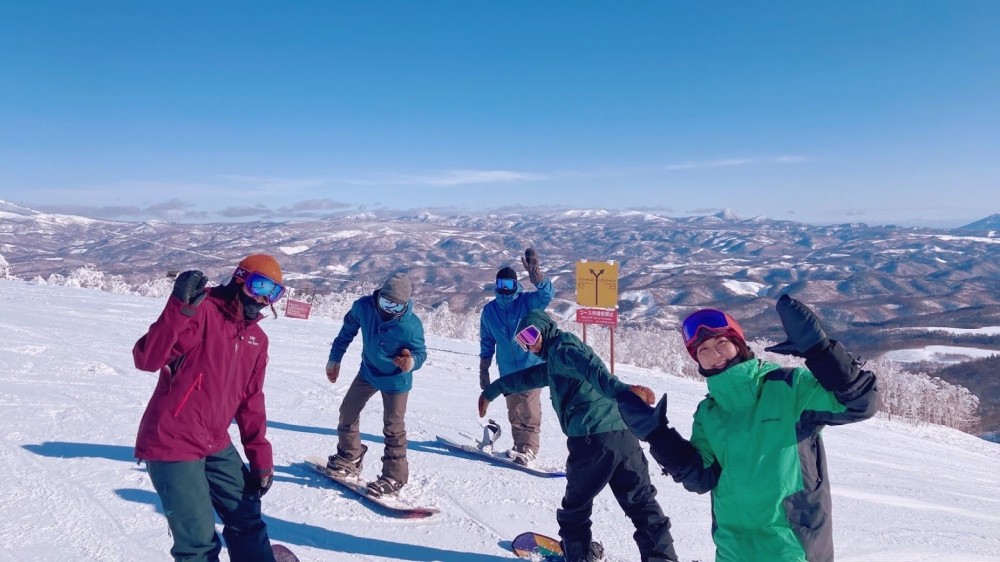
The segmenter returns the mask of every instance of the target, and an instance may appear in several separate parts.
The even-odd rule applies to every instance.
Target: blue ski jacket
[[[391,393],[408,392],[412,387],[412,373],[421,367],[427,356],[422,323],[412,310],[413,304],[410,300],[405,311],[400,317],[386,321],[381,318],[376,307],[378,290],[372,295],[356,300],[344,318],[343,326],[331,346],[329,360],[340,363],[356,334],[361,331],[363,347],[361,357],[360,373],[369,384],[381,391]],[[414,360],[414,366],[411,372],[402,372],[392,361],[404,348],[409,350]]]
[[[480,330],[481,358],[492,360],[495,350],[499,375],[503,376],[542,363],[542,359],[535,355],[525,351],[513,340],[520,320],[533,310],[543,310],[554,298],[554,289],[550,280],[546,278],[537,287],[535,292],[524,292],[519,282],[516,291],[513,295],[502,295],[496,292],[496,298],[485,305],[481,313]]]

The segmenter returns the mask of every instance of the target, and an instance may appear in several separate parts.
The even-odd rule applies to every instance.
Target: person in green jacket
[[[717,562],[833,562],[831,486],[821,434],[822,427],[851,423],[871,418],[881,406],[875,375],[851,357],[840,343],[828,338],[815,314],[804,304],[784,294],[775,305],[788,340],[765,350],[804,358],[806,368],[787,368],[757,359],[747,347],[742,327],[730,316],[718,310],[702,309],[686,317],[681,329],[688,352],[699,363],[699,372],[706,378],[709,394],[696,409],[690,442],[668,425],[665,394],[654,410],[645,402],[620,394],[619,410],[635,436],[650,443],[650,453],[667,475],[697,494],[711,491],[714,541]]]
[[[617,396],[638,393],[636,399],[652,405],[655,397],[648,388],[627,385],[611,374],[597,355],[574,335],[559,330],[553,320],[542,310],[535,310],[528,313],[518,326],[514,340],[525,349],[543,358],[545,362],[506,375],[486,386],[479,398],[479,415],[484,418],[490,401],[500,396],[545,387],[549,388],[551,402],[567,440],[569,455],[566,464],[567,484],[561,507],[556,514],[564,555],[568,562],[590,562],[601,558],[604,548],[592,539],[591,518],[594,497],[608,485],[618,502],[635,527],[634,539],[638,546],[642,562],[678,561],[670,531],[670,523],[655,499],[656,491],[650,480],[647,462],[637,439],[629,431],[618,410]]]

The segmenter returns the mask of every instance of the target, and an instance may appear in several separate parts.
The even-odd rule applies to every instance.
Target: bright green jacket
[[[851,423],[872,417],[880,403],[873,373],[863,370],[847,387],[834,392],[825,389],[807,368],[788,369],[752,358],[707,379],[709,393],[695,412],[691,442],[700,455],[701,465],[671,472],[673,477],[691,491],[702,492],[712,490],[713,538],[717,548],[716,562],[833,562],[831,496],[821,432],[823,426]]]

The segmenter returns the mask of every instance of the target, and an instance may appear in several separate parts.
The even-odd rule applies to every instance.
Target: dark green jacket
[[[522,322],[522,327],[533,323],[543,335],[543,346],[540,355],[546,362],[504,376],[490,384],[483,393],[488,400],[493,400],[500,396],[545,387],[549,388],[551,401],[565,435],[572,437],[584,436],[627,429],[618,409],[616,397],[618,393],[629,388],[610,373],[600,358],[573,334],[560,331],[544,311],[537,310],[529,313]]]

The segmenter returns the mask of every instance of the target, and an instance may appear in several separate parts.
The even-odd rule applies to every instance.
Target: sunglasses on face
[[[537,327],[530,325],[519,331],[515,336],[515,341],[523,350],[528,351],[530,347],[534,346],[538,341],[541,335]]]
[[[691,345],[698,337],[700,332],[704,330],[711,334],[735,328],[727,315],[720,311],[712,309],[703,309],[691,314],[683,321],[681,330],[685,345]]]
[[[497,290],[502,294],[510,294],[514,292],[517,284],[517,280],[509,278],[496,278],[496,284]]]
[[[406,308],[406,303],[397,303],[386,298],[380,294],[378,300],[378,306],[387,313],[394,315],[402,314]]]
[[[244,282],[247,292],[256,298],[265,297],[268,303],[274,303],[281,299],[285,291],[285,287],[275,281],[260,273],[252,272],[245,277]]]

